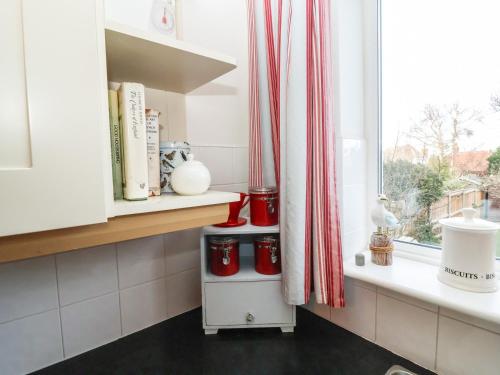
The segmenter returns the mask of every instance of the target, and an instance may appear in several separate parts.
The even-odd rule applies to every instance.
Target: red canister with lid
[[[239,242],[237,238],[233,237],[212,237],[207,241],[209,242],[210,256],[210,269],[213,274],[219,276],[229,276],[235,274],[239,271]]]
[[[255,270],[259,273],[267,275],[272,275],[281,273],[281,261],[280,252],[279,239],[274,236],[261,236],[254,239]]]
[[[253,187],[249,189],[250,197],[250,219],[252,225],[261,226],[270,226],[277,225],[279,220],[279,195],[276,187]]]

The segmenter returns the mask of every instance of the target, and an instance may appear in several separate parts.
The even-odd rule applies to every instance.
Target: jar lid
[[[165,148],[184,149],[189,149],[190,147],[189,143],[184,141],[162,141],[164,142],[160,142],[160,148]]]
[[[440,220],[439,223],[444,226],[454,230],[472,232],[496,232],[500,227],[500,225],[486,220],[475,218],[474,217],[477,211],[472,208],[463,208],[461,212],[463,216],[461,217],[455,217],[443,219]]]
[[[278,238],[274,236],[269,235],[266,235],[262,236],[256,237],[254,241],[257,242],[277,242],[278,240]]]
[[[273,186],[266,186],[268,187],[262,186],[255,186],[249,188],[249,192],[252,194],[262,194],[277,193],[277,188]]]
[[[226,244],[237,243],[238,241],[239,240],[235,237],[212,237],[209,239],[209,243],[214,244]]]

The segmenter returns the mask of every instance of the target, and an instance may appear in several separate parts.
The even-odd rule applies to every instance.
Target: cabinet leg
[[[218,333],[218,329],[205,329],[204,332],[205,330],[205,335],[214,335]]]
[[[294,327],[292,326],[287,326],[285,327],[280,327],[280,328],[283,334],[284,333],[293,333],[294,331]]]

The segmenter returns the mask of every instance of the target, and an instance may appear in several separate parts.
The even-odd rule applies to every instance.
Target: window
[[[381,167],[383,191],[389,199],[391,209],[400,219],[402,224],[394,236],[401,241],[431,246],[440,246],[441,234],[439,219],[459,215],[462,207],[476,207],[481,217],[491,221],[500,222],[500,50],[497,45],[500,34],[500,1],[494,0],[379,0],[379,35],[380,129]],[[497,242],[497,255],[500,256],[500,232]]]

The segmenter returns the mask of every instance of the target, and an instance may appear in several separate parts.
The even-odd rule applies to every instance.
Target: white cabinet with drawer
[[[254,268],[253,249],[253,238],[258,235],[278,233],[278,227],[257,227],[248,224],[244,226],[235,228],[227,228],[205,227],[201,236],[201,262],[203,305],[203,325],[206,334],[215,334],[221,328],[246,328],[279,327],[284,332],[293,332],[295,324],[295,306],[286,304],[283,299],[281,289],[281,274],[275,275],[263,275],[256,272]],[[240,244],[240,271],[233,275],[224,277],[213,275],[210,271],[209,248],[206,242],[210,236],[233,236],[238,237]]]
[[[104,30],[96,26],[100,21],[102,2],[95,0],[66,1],[62,0],[4,0],[0,14],[0,44],[2,52],[0,75],[1,86],[0,95],[0,236],[10,235],[97,223],[106,221],[105,180],[104,160],[108,157],[105,147],[107,143],[107,116],[103,44]]]
[[[252,282],[248,282],[233,282],[207,283],[204,285],[205,297],[205,324],[212,326],[244,325],[259,326],[273,324],[277,325],[288,324],[293,325],[294,315],[293,307],[284,303],[281,294],[281,281],[258,281]]]

